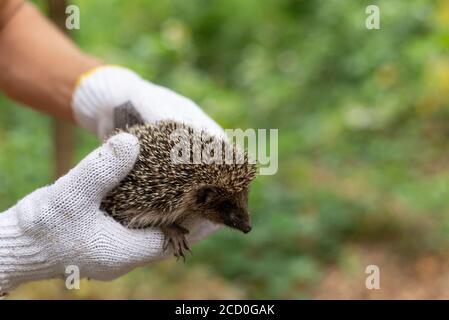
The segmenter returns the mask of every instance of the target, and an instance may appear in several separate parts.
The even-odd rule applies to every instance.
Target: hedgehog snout
[[[232,228],[238,230],[246,234],[250,232],[252,228],[252,227],[249,221],[239,221],[237,222],[231,222],[231,224],[227,224]]]
[[[250,232],[252,228],[251,225],[248,224],[248,225],[243,226],[240,230],[244,233],[245,233],[245,234]]]

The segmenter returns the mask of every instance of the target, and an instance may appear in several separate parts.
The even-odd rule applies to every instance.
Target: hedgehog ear
[[[131,102],[132,101],[128,101],[123,104],[114,108],[114,127],[117,129],[125,129],[132,126],[139,124],[145,124],[141,116],[134,106]]]
[[[199,189],[198,190],[196,194],[196,199],[197,203],[201,204],[205,204],[209,203],[214,199],[217,194],[217,189],[213,186],[204,186]]]

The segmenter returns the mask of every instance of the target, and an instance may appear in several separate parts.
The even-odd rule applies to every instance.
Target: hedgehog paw
[[[181,256],[185,262],[185,255],[187,251],[190,251],[190,249],[186,236],[189,232],[187,229],[176,224],[162,228],[161,229],[165,236],[165,239],[163,249],[166,252],[170,247],[174,255],[178,261]]]

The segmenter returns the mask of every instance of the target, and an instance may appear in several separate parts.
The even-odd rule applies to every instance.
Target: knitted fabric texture
[[[207,131],[211,134],[226,138],[223,130],[216,122],[206,115],[202,109],[193,101],[166,88],[149,82],[141,78],[131,70],[116,66],[104,66],[81,80],[73,96],[72,105],[77,123],[102,139],[113,131],[113,108],[130,101],[145,121],[152,123],[164,120],[172,120],[187,124],[201,130]]]
[[[58,277],[64,277],[67,266],[73,265],[79,268],[82,277],[104,280],[113,279],[144,263],[165,256],[162,252],[163,236],[158,229],[138,230],[127,229],[99,210],[101,199],[131,170],[139,151],[138,141],[134,136],[123,133],[113,137],[102,146],[90,154],[76,167],[52,185],[41,188],[24,198],[13,207],[0,215],[0,292],[7,292],[21,283],[28,281]]]

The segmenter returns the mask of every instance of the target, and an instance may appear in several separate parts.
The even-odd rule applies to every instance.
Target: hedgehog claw
[[[165,236],[165,239],[163,247],[164,253],[170,247],[174,255],[177,259],[177,261],[182,257],[185,263],[185,251],[191,251],[185,236],[190,231],[176,224],[173,225],[161,228],[161,229]]]
[[[186,251],[192,252],[188,242],[184,237],[183,242],[183,246]]]
[[[170,243],[170,238],[166,236],[165,237],[163,246],[163,250],[164,252],[167,251],[168,248]]]
[[[180,241],[179,240],[178,247],[178,261],[180,256],[181,258],[182,256],[184,263],[185,261],[185,256],[184,251],[185,253],[185,247],[184,249],[183,244],[184,240]]]

